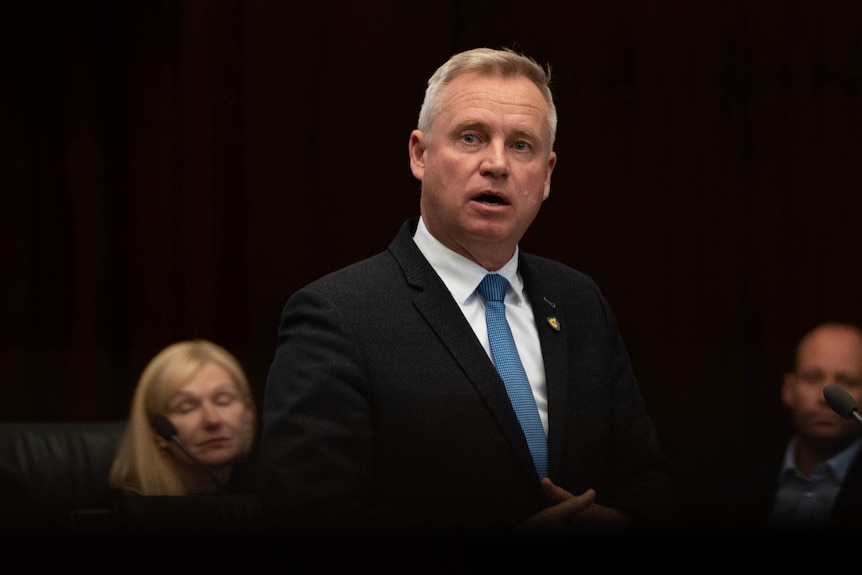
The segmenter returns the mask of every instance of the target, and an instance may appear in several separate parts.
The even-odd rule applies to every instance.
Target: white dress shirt
[[[430,234],[421,216],[413,240],[447,287],[473,329],[489,357],[493,362],[485,318],[484,299],[475,291],[480,282],[490,272],[474,262],[451,250]],[[546,435],[548,431],[547,398],[544,363],[532,309],[523,287],[523,282],[517,268],[519,249],[517,246],[514,255],[503,267],[495,272],[505,277],[509,283],[505,297],[506,315],[523,365],[529,379]]]

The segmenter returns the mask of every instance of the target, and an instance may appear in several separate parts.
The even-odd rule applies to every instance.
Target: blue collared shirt
[[[823,526],[827,522],[844,479],[853,460],[862,445],[862,438],[855,441],[851,446],[832,458],[814,467],[808,479],[797,471],[794,461],[794,452],[796,441],[795,437],[789,443],[786,449],[782,468],[779,475],[778,487],[773,504],[770,521],[773,526],[810,528]]]

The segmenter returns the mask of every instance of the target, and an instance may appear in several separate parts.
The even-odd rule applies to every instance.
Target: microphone
[[[837,385],[826,385],[823,390],[823,395],[830,408],[839,415],[849,419],[853,419],[862,424],[862,416],[859,412],[858,406],[856,402],[845,389]]]
[[[157,434],[164,439],[172,442],[178,446],[187,456],[203,469],[214,482],[219,490],[223,490],[223,485],[209,468],[189,450],[189,448],[178,438],[178,431],[173,423],[164,414],[154,414],[150,419],[150,424]]]

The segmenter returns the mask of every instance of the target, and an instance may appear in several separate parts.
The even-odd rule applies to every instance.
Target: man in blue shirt
[[[841,494],[845,487],[851,495],[862,488],[856,481],[848,485],[862,442],[859,422],[837,415],[825,402],[823,390],[826,385],[838,385],[844,389],[862,406],[862,331],[855,326],[828,322],[817,327],[802,338],[797,347],[794,371],[785,375],[781,391],[781,400],[789,410],[795,432],[786,449],[768,522],[772,527],[812,529],[833,526],[850,507],[855,508],[859,501],[855,498],[846,500]]]
[[[710,470],[697,476],[691,485],[689,512],[693,529],[722,534],[805,534],[862,531],[862,433],[862,425],[833,411],[825,401],[823,390],[828,385],[840,386],[862,407],[862,329],[846,323],[829,322],[819,325],[804,335],[797,344],[793,365],[781,382],[779,397],[788,413],[791,426],[791,438],[783,439],[766,432],[747,437],[747,444],[734,450],[726,463],[713,465]]]

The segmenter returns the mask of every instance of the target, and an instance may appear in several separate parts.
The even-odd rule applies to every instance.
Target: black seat
[[[126,422],[107,421],[90,422],[0,422],[0,524],[0,529],[13,534],[30,531],[74,530],[81,519],[91,520],[95,517],[105,517],[114,499],[114,493],[107,483],[107,477]]]
[[[260,509],[256,493],[203,496],[139,496],[122,494],[108,485],[107,478],[126,424],[122,422],[101,421],[97,422],[44,422],[0,423],[0,534],[15,536],[111,536],[137,538],[141,536],[204,536],[257,534]],[[248,460],[239,469],[253,478],[254,462]]]

